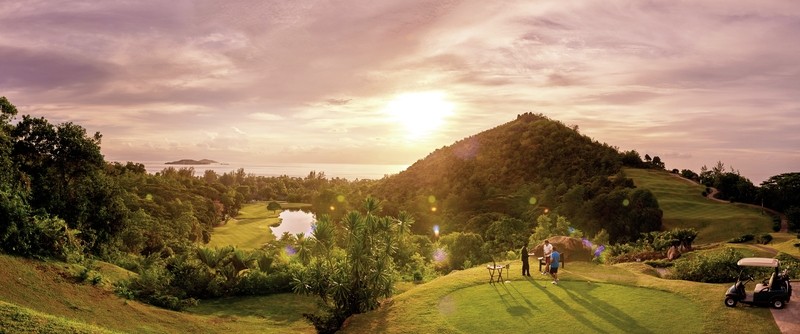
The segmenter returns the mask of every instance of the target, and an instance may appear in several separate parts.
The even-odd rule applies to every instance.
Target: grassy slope
[[[560,273],[562,280],[560,286],[553,286],[541,276],[526,281],[513,270],[510,284],[488,285],[486,270],[479,267],[452,273],[398,295],[378,310],[352,317],[344,328],[343,333],[415,333],[530,332],[534,329],[545,329],[549,333],[601,332],[612,333],[638,332],[643,333],[704,333],[739,332],[779,333],[768,308],[726,308],[721,301],[728,284],[710,284],[662,279],[654,276],[654,271],[644,264],[598,265],[585,262],[569,263]],[[521,268],[518,261],[511,268]]]
[[[625,172],[627,176],[633,179],[636,186],[648,189],[655,194],[664,213],[663,222],[667,230],[677,227],[694,228],[699,232],[695,243],[700,244],[725,241],[746,234],[758,235],[772,232],[772,217],[752,208],[741,205],[713,201],[702,196],[705,187],[677,177],[664,171],[626,168]]]
[[[258,297],[220,299],[213,301],[201,301],[200,305],[185,312],[175,312],[120,298],[111,292],[109,278],[116,279],[126,276],[124,270],[105,263],[97,263],[104,280],[99,286],[77,283],[73,277],[75,271],[71,266],[57,262],[45,262],[4,255],[0,255],[0,300],[0,333],[99,333],[110,331],[133,333],[264,333],[289,331],[299,333],[314,333],[313,327],[302,318],[301,313],[311,312],[316,308],[314,299],[290,294]]]
[[[230,245],[242,248],[258,248],[268,241],[276,239],[271,232],[270,227],[279,225],[281,221],[278,216],[280,211],[271,211],[266,209],[266,203],[247,204],[241,209],[237,218],[229,220],[226,225],[214,228],[208,247],[220,247]]]

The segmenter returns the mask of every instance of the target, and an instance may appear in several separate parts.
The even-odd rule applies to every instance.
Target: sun
[[[385,111],[392,119],[405,127],[408,139],[414,139],[426,136],[443,125],[444,120],[453,113],[454,105],[446,99],[446,93],[433,91],[431,92],[422,92],[406,93],[398,95],[387,104]]]

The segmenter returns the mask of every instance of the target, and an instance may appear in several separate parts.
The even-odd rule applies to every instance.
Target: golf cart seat
[[[756,286],[754,290],[754,292],[758,292],[771,290],[774,289],[774,285],[776,280],[777,273],[773,273],[770,278],[767,285],[765,285],[761,283],[756,284]]]

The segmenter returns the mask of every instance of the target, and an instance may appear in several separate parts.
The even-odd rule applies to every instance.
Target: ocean
[[[292,177],[307,177],[311,171],[323,172],[326,178],[342,178],[350,180],[361,179],[380,179],[387,175],[396,174],[406,169],[409,165],[373,164],[342,164],[320,163],[280,163],[258,164],[232,163],[220,163],[204,165],[169,165],[162,161],[146,161],[140,163],[144,164],[147,172],[153,174],[169,167],[180,168],[193,167],[195,171],[195,176],[202,176],[206,170],[212,170],[219,174],[234,172],[240,168],[244,169],[245,173],[260,176],[279,176],[286,175]]]

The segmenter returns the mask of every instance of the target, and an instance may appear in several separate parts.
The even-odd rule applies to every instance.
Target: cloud
[[[253,113],[249,115],[249,118],[264,121],[275,121],[282,120],[285,118],[282,116],[278,115],[269,113],[261,112],[256,112],[258,113]]]
[[[514,119],[518,113],[533,111],[581,128],[582,133],[621,148],[661,154],[669,167],[696,169],[719,159],[759,175],[800,169],[797,156],[800,77],[800,44],[793,42],[800,31],[800,5],[791,1],[703,1],[699,2],[612,0],[471,2],[467,1],[352,1],[333,3],[314,1],[106,1],[95,3],[48,0],[0,3],[0,91],[25,112],[60,121],[75,121],[103,134],[103,152],[114,157],[166,157],[213,150],[223,160],[259,159],[394,162],[405,158],[409,163],[440,147]],[[379,112],[398,93],[445,90],[455,109],[447,124],[425,141],[406,142],[402,131]],[[220,134],[209,139],[204,133]]]

